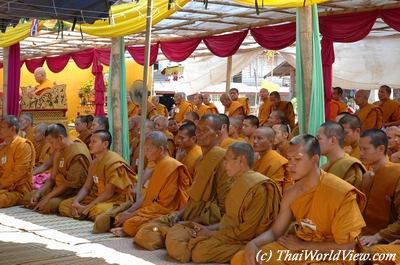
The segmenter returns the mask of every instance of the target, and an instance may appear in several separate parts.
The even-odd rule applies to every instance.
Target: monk
[[[139,115],[140,109],[139,105],[133,102],[132,97],[132,93],[128,93],[128,98],[127,96],[128,103],[127,101],[128,107],[128,118],[131,118]]]
[[[207,114],[202,117],[197,127],[196,132],[197,143],[202,149],[203,156],[196,166],[194,178],[194,181],[188,192],[189,198],[187,204],[179,211],[152,221],[142,226],[135,238],[135,243],[149,250],[162,248],[166,246],[169,255],[174,258],[182,262],[186,262],[190,260],[191,252],[188,245],[189,241],[192,237],[190,230],[179,222],[184,221],[192,221],[206,225],[218,223],[225,212],[225,208],[226,196],[230,189],[233,180],[227,174],[224,168],[223,162],[225,154],[225,150],[217,146],[222,125],[218,115],[211,115]]]
[[[259,156],[254,165],[253,169],[258,172],[270,178],[275,181],[278,185],[280,191],[284,191],[292,182],[287,170],[287,166],[288,160],[284,157],[274,150],[272,148],[274,141],[275,134],[273,129],[269,127],[259,127],[254,134],[254,148],[255,152],[258,152]]]
[[[46,73],[44,69],[45,68],[39,67],[34,70],[34,77],[36,81],[38,84],[35,88],[34,94],[38,96],[42,95],[45,92],[50,90],[53,86],[52,82],[49,81],[46,77]]]
[[[227,115],[223,114],[219,114],[222,124],[219,146],[225,149],[227,149],[232,143],[237,142],[243,141],[245,140],[238,137],[239,138],[232,138],[230,135],[230,131],[232,127],[231,125],[230,127],[230,120],[233,119],[237,119],[235,118],[229,118]]]
[[[391,260],[378,261],[373,264],[384,265],[395,265],[400,264],[400,240],[395,240],[389,244],[375,245],[370,248],[369,251],[372,255],[376,253],[387,255],[390,255],[389,260],[391,257]]]
[[[219,113],[218,109],[215,105],[215,104],[211,102],[211,99],[210,94],[203,94],[203,100],[205,105],[208,106],[212,114],[217,114]]]
[[[19,118],[20,132],[20,136],[26,139],[27,139],[33,143],[34,143],[34,130],[33,119],[32,114],[28,113],[22,113]]]
[[[388,147],[388,140],[386,135],[381,129],[369,129],[361,134],[360,144],[361,154],[361,160],[369,167],[370,171],[364,176],[361,190],[367,195],[367,205],[363,214],[367,227],[363,230],[363,235],[360,239],[361,244],[367,247],[380,243],[390,242],[400,238],[400,165],[388,161],[387,155]]]
[[[385,129],[385,130],[388,140],[388,155],[389,157],[393,155],[395,153],[399,151],[400,151],[400,142],[396,141],[396,135],[400,132],[400,128],[399,128],[395,126],[392,126]]]
[[[237,88],[232,88],[229,90],[229,94],[232,101],[236,101],[240,103],[244,108],[244,115],[249,115],[250,113],[250,106],[249,99],[246,97],[239,98],[239,92]]]
[[[174,94],[175,107],[173,113],[173,117],[178,124],[180,124],[184,119],[185,113],[193,111],[192,105],[190,102],[186,101],[186,97],[185,93],[181,92]]]
[[[241,116],[245,114],[245,109],[242,104],[237,101],[233,101],[227,93],[223,93],[220,97],[220,102],[221,100],[222,105],[224,105],[225,109],[224,113],[229,117]]]
[[[345,134],[345,145],[344,149],[346,153],[347,153],[351,156],[359,160],[360,158],[360,152],[359,143],[361,128],[361,123],[359,119],[356,115],[349,113],[345,115],[339,120],[339,124],[343,127]]]
[[[359,110],[356,113],[360,120],[361,124],[361,131],[363,131],[374,128],[378,128],[379,129],[383,127],[383,114],[382,109],[377,106],[373,104],[368,103],[369,91],[363,90],[358,90],[355,95],[354,100],[355,98],[355,103],[359,106]]]
[[[95,116],[91,128],[91,130],[92,134],[98,130],[104,130],[109,131],[109,122],[107,117],[105,116]]]
[[[163,132],[167,138],[168,140],[167,146],[169,155],[172,157],[176,156],[175,155],[175,151],[176,147],[175,146],[174,135],[168,131],[168,120],[166,117],[162,116],[157,116],[154,120],[154,129],[157,131]]]
[[[253,138],[255,130],[259,127],[259,121],[257,117],[253,115],[249,115],[244,118],[241,131],[246,138],[245,139],[249,144],[253,145],[254,140]]]
[[[251,170],[254,162],[254,151],[250,144],[243,142],[233,144],[229,147],[225,157],[225,168],[228,174],[234,178],[234,182],[230,191],[227,195],[226,202],[226,211],[220,223],[206,226],[192,222],[187,225],[193,229],[192,233],[194,237],[189,244],[192,249],[192,260],[196,263],[224,263],[229,262],[233,255],[244,247],[246,243],[269,228],[278,215],[281,196],[278,186],[274,181],[263,175]]]
[[[180,123],[182,124],[188,121],[193,122],[195,124],[197,124],[200,118],[200,116],[197,112],[193,111],[189,112],[186,112],[184,116],[184,120]]]
[[[140,116],[137,116],[136,124],[137,128],[136,127],[135,137],[132,139],[131,144],[132,149],[131,158],[131,167],[136,173],[138,170],[139,160],[140,144],[139,146],[140,140]],[[150,120],[146,120],[145,123],[145,134],[147,134],[155,130],[154,122]],[[146,167],[148,161],[145,156],[144,166],[145,165]],[[167,140],[168,142],[168,137]]]
[[[94,119],[94,116],[92,115],[86,115],[86,116],[88,123],[88,129],[91,130]]]
[[[186,166],[189,172],[190,176],[194,176],[195,165],[202,155],[201,147],[196,144],[196,126],[192,123],[186,123],[179,128],[177,140],[177,144],[176,159]]]
[[[159,102],[160,100],[160,96],[156,96],[158,95],[154,96],[153,96],[151,100],[152,104],[155,106],[155,110],[157,114],[158,115],[166,117],[168,117],[168,111],[167,107]]]
[[[382,85],[379,89],[378,93],[379,101],[377,102],[377,106],[378,106],[382,109],[383,115],[383,127],[397,126],[400,125],[400,103],[397,101],[390,99],[390,96],[392,91],[391,87],[390,87],[386,85]]]
[[[19,126],[18,120],[15,116],[7,115],[0,120],[0,138],[4,140],[4,144],[0,149],[0,155],[1,159],[0,168],[0,208],[4,208],[16,205],[21,204],[24,196],[32,190],[32,172],[35,162],[35,150],[33,144],[28,140],[18,136]]]
[[[341,99],[343,95],[343,91],[342,88],[338,87],[333,87],[332,90],[332,98],[330,104],[330,120],[335,121],[336,116],[340,113],[343,112],[347,112],[347,105]]]
[[[260,96],[262,103],[260,104],[258,116],[260,124],[260,126],[263,126],[268,120],[271,111],[272,105],[269,99],[269,93],[267,89],[263,88],[261,89],[260,90]]]
[[[76,118],[75,125],[75,130],[79,133],[78,138],[83,142],[89,147],[90,140],[91,136],[91,131],[89,128],[89,119],[86,117],[88,116],[80,116]]]
[[[279,110],[272,110],[268,119],[267,123],[265,123],[265,126],[273,127],[274,125],[279,124],[287,124],[290,126],[284,112],[283,112]]]
[[[72,196],[76,195],[79,190],[82,186],[88,173],[88,168],[91,161],[91,157],[86,145],[82,142],[80,140],[74,141],[68,138],[66,128],[61,124],[51,124],[46,131],[46,140],[50,145],[54,153],[52,175],[40,189],[34,192],[26,199],[30,201],[27,206],[32,208],[37,211],[49,214],[58,212],[59,204],[64,200]]]
[[[310,135],[298,135],[291,140],[288,152],[289,162],[288,167],[291,175],[295,180],[295,184],[285,192],[280,207],[280,212],[269,230],[247,243],[245,250],[237,253],[231,260],[231,264],[245,264],[249,265],[262,264],[294,264],[284,259],[287,254],[300,254],[302,250],[318,251],[320,253],[331,253],[336,254],[338,250],[347,251],[354,250],[357,237],[365,225],[361,212],[365,204],[365,196],[351,185],[331,174],[319,169],[320,150],[317,138]],[[326,262],[309,259],[303,256],[302,261],[295,264],[344,264],[343,260]],[[296,222],[295,234],[285,234],[292,221]],[[286,251],[279,260],[280,251]],[[345,264],[356,264],[350,261]]]
[[[272,127],[275,133],[274,144],[274,149],[281,155],[286,158],[287,158],[287,152],[289,145],[289,139],[288,141],[289,133],[289,126],[285,124],[277,124]]]
[[[202,103],[204,102],[203,95],[201,94],[195,94],[193,98],[194,100],[195,108],[195,112],[199,115],[197,116],[201,117],[206,114],[212,114],[212,110],[206,105]]]
[[[292,130],[295,126],[295,115],[292,103],[289,101],[282,101],[279,92],[275,91],[274,91],[270,93],[269,99],[271,103],[271,110],[279,110],[283,112],[290,127]]]
[[[229,128],[229,136],[234,139],[239,140],[245,140],[241,137],[242,133],[241,134],[242,129],[243,119],[242,119],[239,117],[230,117],[229,120],[230,125]]]
[[[35,151],[36,155],[35,160],[35,166],[32,175],[32,179],[33,189],[39,189],[47,180],[50,176],[50,169],[52,166],[52,151],[50,145],[46,141],[45,135],[48,125],[43,123],[39,123],[34,129]]]
[[[95,221],[96,217],[108,210],[119,206],[127,201],[132,201],[131,189],[136,181],[136,176],[122,157],[118,154],[109,150],[112,140],[110,133],[104,130],[98,130],[91,136],[90,151],[94,158],[89,167],[89,171],[84,184],[76,196],[63,201],[59,207],[59,211],[62,216],[72,217],[79,219],[87,219]]]
[[[138,198],[132,206],[121,214],[117,216],[114,225],[116,227],[110,230],[117,236],[127,236],[134,237],[141,226],[150,221],[164,215],[169,214],[182,208],[188,199],[187,191],[191,182],[191,178],[185,166],[178,161],[168,156],[167,145],[167,138],[163,132],[154,131],[147,134],[145,144],[145,154],[147,159],[155,163],[155,166],[150,177],[148,187],[145,195]]]
[[[348,155],[344,150],[345,134],[343,127],[338,123],[331,121],[329,121],[322,124],[319,129],[317,136],[321,150],[321,154],[327,157],[328,162],[321,167],[325,171],[334,175],[346,181],[357,188],[361,187],[362,177],[366,170],[362,163],[357,159]]]

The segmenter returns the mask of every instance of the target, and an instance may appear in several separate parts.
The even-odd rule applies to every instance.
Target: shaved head
[[[267,137],[268,139],[273,141],[275,136],[275,131],[270,127],[260,127],[256,130],[260,132],[261,132],[263,136]]]
[[[213,130],[215,130],[220,131],[222,128],[222,122],[220,117],[219,116],[219,115],[210,114],[206,114],[201,117],[200,121],[207,121],[211,122],[211,126]]]

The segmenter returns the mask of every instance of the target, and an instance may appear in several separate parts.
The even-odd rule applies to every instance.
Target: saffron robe
[[[366,172],[366,169],[361,162],[357,159],[345,153],[345,156],[337,160],[332,164],[326,163],[321,168],[325,171],[332,174],[337,176],[342,179],[346,181],[350,184],[359,189],[361,187],[362,179],[363,174]]]
[[[132,102],[128,102],[128,117],[130,118],[136,116],[140,115],[139,114],[139,110],[140,112],[139,106]]]
[[[175,108],[175,113],[174,117],[175,121],[179,124],[184,120],[185,113],[193,111],[192,104],[187,101],[183,101],[182,99],[182,102],[178,105],[177,106],[176,110]]]
[[[282,156],[286,158],[287,158],[287,152],[289,147],[289,143],[290,142],[286,141],[282,143],[277,146],[276,147],[276,151]]]
[[[244,140],[242,139],[236,139],[229,137],[225,138],[219,145],[221,148],[228,149],[229,146],[234,143],[239,142],[244,142]]]
[[[330,120],[334,121],[339,113],[343,112],[347,112],[347,106],[344,102],[332,99],[330,103]]]
[[[211,109],[207,106],[203,104],[199,107],[196,106],[196,110],[194,111],[199,115],[200,119],[203,115],[208,114],[212,114],[212,113]]]
[[[40,143],[37,143],[36,148],[36,158],[35,160],[36,164],[34,165],[38,166],[42,164],[47,160],[48,160],[51,155],[51,148],[49,144],[44,141]]]
[[[155,110],[156,114],[161,116],[168,117],[168,111],[166,106],[160,103],[159,104],[155,106]]]
[[[245,111],[245,110],[242,104],[237,101],[232,101],[228,109],[225,106],[225,114],[229,117],[233,117],[237,116],[244,115]]]
[[[360,149],[359,144],[357,141],[354,146],[351,146],[351,151],[347,153],[350,155],[350,156],[355,158],[359,160],[360,160]]]
[[[29,193],[32,189],[32,172],[35,162],[35,152],[33,144],[28,140],[18,136],[9,144],[2,146],[0,149],[0,183],[3,187],[0,191],[0,208],[5,208],[19,204],[25,195]]]
[[[385,254],[386,255],[391,254],[395,254],[395,260],[390,260],[392,261],[387,260],[383,261],[375,261],[374,264],[379,265],[396,265],[400,264],[400,245],[397,245],[381,244],[379,245],[375,245],[370,248],[368,252],[373,253]]]
[[[189,172],[190,176],[194,176],[194,173],[196,164],[198,161],[202,156],[202,150],[200,146],[196,144],[188,151],[188,153],[179,161],[186,166]]]
[[[295,115],[292,103],[289,101],[280,101],[278,106],[276,108],[272,107],[273,110],[277,110],[282,111],[285,115],[285,116],[289,123],[290,128],[293,129],[295,126]]]
[[[213,114],[217,114],[219,113],[218,108],[214,105],[216,104],[211,103],[207,104],[204,104],[209,107],[211,113]]]
[[[140,208],[135,211],[135,215],[124,222],[123,227],[124,232],[133,238],[141,226],[151,220],[180,209],[186,202],[188,198],[187,190],[190,185],[190,176],[185,166],[178,161],[168,156],[167,156],[156,164],[153,172],[149,180],[149,184],[145,194],[144,200]]]
[[[89,148],[90,141],[92,133],[91,132],[89,129],[84,129],[78,136],[79,139],[84,143],[85,143],[88,148]]]
[[[42,83],[40,84],[35,87],[35,94],[39,96],[40,95],[41,95],[45,92],[51,89],[52,87],[53,89],[53,85],[52,82],[47,79]]]
[[[241,97],[243,98],[238,98],[237,101],[238,102],[243,105],[244,111],[244,115],[250,115],[250,108],[249,99],[246,97]]]
[[[261,105],[260,104],[258,116],[259,120],[260,127],[261,126],[262,126],[267,122],[270,115],[272,106],[271,102],[267,99],[266,101],[265,99]]]
[[[208,237],[203,236],[192,239],[189,244],[192,249],[192,260],[196,263],[224,263],[229,262],[232,257],[236,252],[245,247],[246,243],[263,232],[269,229],[278,214],[281,198],[281,194],[277,185],[275,182],[261,174],[253,171],[248,171],[236,180],[226,198],[226,212],[221,221],[216,236]]]
[[[332,241],[338,244],[347,244],[351,242],[355,242],[365,224],[361,212],[365,205],[365,196],[359,191],[351,185],[331,174],[321,171],[320,183],[314,189],[303,194],[293,202],[290,208],[296,220],[296,236],[300,239],[309,242],[326,242]],[[297,262],[284,262],[284,260],[278,260],[279,251],[287,250],[284,246],[276,242],[272,242],[263,246],[261,249],[263,253],[271,253],[272,256],[268,263],[265,261],[261,264],[315,264],[318,262],[312,260]],[[244,264],[244,252],[240,251],[232,258],[231,263],[235,265]],[[324,264],[356,264],[353,262],[343,263],[343,261],[332,261]],[[290,251],[292,255],[295,253]]]
[[[388,100],[384,102],[379,101],[377,104],[382,110],[383,114],[383,124],[389,123],[391,122],[395,122],[400,120],[400,103],[394,100],[388,99],[390,100]]]
[[[375,105],[371,104],[367,104],[367,105],[357,111],[356,114],[359,118],[361,122],[361,131],[363,131],[374,128],[380,129],[383,125],[383,114],[382,109]]]

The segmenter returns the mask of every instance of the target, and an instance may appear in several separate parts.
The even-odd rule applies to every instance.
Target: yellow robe
[[[264,100],[262,104],[260,105],[259,109],[259,113],[258,115],[260,126],[262,126],[267,122],[270,115],[272,106],[271,102],[267,99],[268,100]]]
[[[175,142],[174,135],[170,132],[166,130],[164,133],[166,135],[168,142],[167,141],[167,146],[168,152],[171,157],[174,157],[175,155],[175,151],[176,147],[175,146]]]
[[[237,116],[244,115],[245,111],[245,110],[242,104],[237,101],[232,101],[228,109],[225,108],[225,114],[229,117],[233,117]]]
[[[123,227],[124,232],[133,238],[141,226],[151,220],[178,210],[186,203],[188,196],[186,191],[190,185],[190,176],[185,166],[178,161],[168,156],[167,156],[157,163],[152,174],[149,181],[149,185],[146,191],[143,203],[139,209],[135,211],[135,216],[132,217],[124,222]]]
[[[42,83],[40,84],[35,87],[35,94],[39,96],[40,95],[49,90],[52,88],[53,88],[53,86],[52,82],[47,79]]]
[[[202,156],[202,150],[200,146],[196,144],[189,150],[189,152],[179,161],[186,166],[189,172],[190,176],[194,176],[194,173],[196,164],[198,161]]]
[[[386,259],[385,261],[375,261],[374,264],[379,265],[396,265],[400,264],[400,245],[394,245],[382,244],[380,245],[375,245],[370,248],[369,251],[372,254],[376,253],[377,254],[391,255],[394,254],[396,255],[394,259],[395,260],[390,260],[390,261]]]
[[[290,128],[293,129],[295,126],[295,115],[292,103],[288,101],[280,101],[278,106],[275,108],[272,109],[277,110],[284,112],[285,116],[289,123]]]
[[[342,179],[346,181],[358,189],[361,188],[362,177],[366,170],[362,163],[357,159],[347,154],[343,158],[336,160],[333,164],[325,163],[321,168],[325,171],[332,174],[337,176]]]
[[[160,103],[156,106],[155,107],[155,111],[157,114],[158,115],[166,117],[168,117],[168,111],[165,105],[164,105]]]
[[[89,129],[86,129],[82,131],[78,136],[79,139],[84,143],[85,143],[88,148],[89,148],[90,141],[92,133],[91,132]]]
[[[151,119],[152,117],[157,115],[157,110],[155,105],[149,100],[148,99],[147,106],[147,119]]]
[[[360,148],[358,142],[354,145],[356,146],[352,146],[351,152],[347,153],[351,156],[359,160],[360,160]]]
[[[39,142],[36,146],[36,164],[34,165],[38,166],[44,163],[51,155],[51,148],[49,144],[44,142],[40,143]]]
[[[204,105],[208,106],[212,114],[218,114],[219,112],[216,106],[214,105],[216,104],[210,103],[208,104],[206,104]]]
[[[134,183],[136,183],[136,176],[122,157],[118,154],[109,150],[106,155],[99,161],[95,160],[90,164],[88,172],[87,178],[92,178],[94,183],[89,195],[85,197],[81,203],[82,205],[86,205],[90,203],[94,200],[101,194],[105,192],[107,184],[112,184],[114,187],[114,195],[109,199],[95,205],[83,213],[84,217],[93,221],[94,221],[96,217],[111,208],[116,207],[127,201],[132,201],[133,199],[131,193],[132,188]],[[59,207],[59,211],[62,216],[74,217],[71,212],[71,205],[75,197],[62,201]]]
[[[219,145],[221,148],[228,149],[229,146],[234,143],[238,142],[242,142],[245,140],[241,139],[236,139],[229,137],[225,138]]]
[[[177,107],[174,118],[177,123],[180,124],[184,119],[185,113],[193,111],[192,104],[187,101],[182,101]]]
[[[388,99],[390,100],[388,100],[384,102],[379,101],[377,105],[382,109],[383,113],[383,124],[389,123],[390,122],[394,122],[400,120],[400,103],[394,100]]]
[[[196,113],[199,115],[200,119],[203,115],[208,114],[212,114],[212,113],[211,109],[207,106],[203,104],[199,107],[196,106]]]
[[[30,141],[18,136],[11,142],[11,143],[0,148],[0,184],[3,188],[0,191],[0,208],[6,208],[20,203],[24,196],[32,190],[32,172],[35,162],[35,152],[33,144]]]
[[[332,120],[334,121],[338,114],[342,112],[347,112],[347,106],[344,102],[332,99],[330,103],[330,120]]]
[[[139,106],[132,102],[128,102],[128,117],[130,118],[136,116],[140,115],[139,114],[139,110],[140,112]]]
[[[278,186],[275,182],[261,174],[253,171],[248,171],[236,180],[226,198],[226,212],[221,221],[216,235],[211,237],[198,237],[191,240],[189,244],[192,249],[192,260],[196,263],[224,263],[229,262],[232,257],[236,252],[245,247],[246,243],[263,232],[269,229],[278,214],[281,196]]]
[[[362,229],[365,225],[360,209],[363,209],[365,202],[365,197],[362,193],[346,182],[331,174],[321,171],[320,183],[316,188],[302,195],[294,201],[290,207],[293,214],[296,220],[296,236],[300,239],[309,242],[327,242],[332,241],[338,244],[346,244],[355,241],[360,234]],[[262,253],[271,253],[272,257],[268,263],[264,262],[261,264],[300,264],[305,265],[318,263],[319,262],[310,260],[299,262],[285,262],[282,260],[278,260],[279,251],[287,250],[284,246],[276,242],[262,246]],[[235,265],[244,264],[244,252],[240,251],[232,258],[231,263]],[[328,263],[319,263],[320,264],[344,264],[343,261],[333,261]],[[355,264],[349,262],[345,264]],[[292,256],[295,253],[291,252]]]
[[[292,181],[290,177],[286,168],[288,161],[287,159],[274,150],[269,150],[271,151],[266,152],[263,156],[254,163],[253,169],[258,172],[270,178],[276,182],[281,191],[285,190],[288,186],[292,184]]]
[[[286,141],[282,143],[276,147],[276,151],[281,155],[286,158],[287,158],[287,153],[289,145],[289,143],[290,142]]]
[[[243,98],[238,98],[237,100],[241,105],[242,103],[242,105],[244,109],[244,115],[246,115],[246,116],[250,114],[250,108],[249,99],[246,97],[241,97]]]
[[[381,108],[372,104],[367,104],[367,105],[357,111],[356,114],[359,118],[361,122],[361,131],[364,131],[373,128],[378,128],[378,129],[382,128],[383,124],[383,113]]]

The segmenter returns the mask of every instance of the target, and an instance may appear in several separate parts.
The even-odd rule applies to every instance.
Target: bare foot
[[[123,228],[121,227],[116,227],[118,228],[114,228],[109,231],[114,234],[117,237],[126,237],[127,235],[123,230]]]

